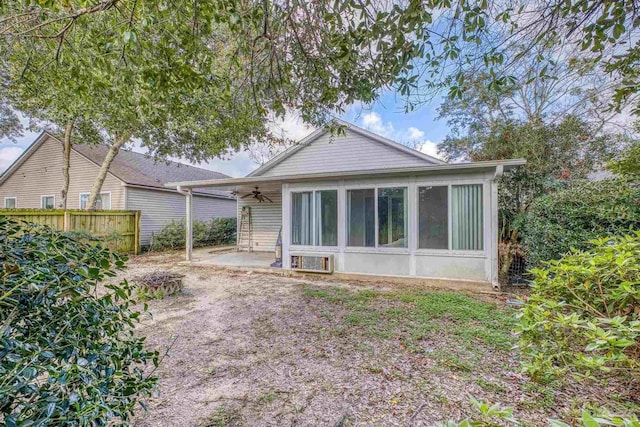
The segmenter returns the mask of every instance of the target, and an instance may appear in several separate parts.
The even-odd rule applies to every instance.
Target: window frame
[[[4,197],[4,201],[3,208],[6,209],[17,209],[18,207],[17,200],[17,196],[6,196],[8,197]],[[8,208],[7,205],[7,200],[14,200],[14,208]]]
[[[350,253],[384,253],[409,254],[412,246],[415,239],[411,236],[411,223],[410,216],[412,215],[410,183],[403,182],[397,183],[386,183],[382,184],[370,183],[366,183],[351,185],[345,185],[344,199],[344,215],[345,221],[344,228],[347,229],[347,223],[349,219],[348,204],[346,200],[349,190],[374,190],[374,228],[375,233],[374,246],[348,246],[348,239],[345,239],[344,251]],[[379,229],[378,206],[379,189],[393,189],[396,188],[404,188],[406,193],[404,211],[406,220],[405,235],[408,244],[404,247],[379,246]]]
[[[415,252],[416,255],[448,256],[486,258],[488,255],[489,246],[487,240],[486,226],[488,219],[486,213],[487,193],[488,187],[486,182],[481,179],[466,179],[453,181],[419,180],[415,181],[415,208],[413,213],[416,233]],[[466,185],[481,185],[482,203],[481,207],[483,216],[482,228],[483,236],[483,247],[479,250],[452,250],[452,236],[453,226],[451,204],[452,186],[463,186]],[[421,187],[447,186],[447,213],[448,249],[431,249],[419,247],[419,223],[420,219],[419,210],[419,191]]]
[[[40,208],[43,209],[55,209],[56,207],[56,199],[55,194],[51,195],[41,195],[40,198]],[[46,208],[44,205],[44,199],[46,198],[53,198],[52,208]]]
[[[307,187],[293,188],[288,191],[289,209],[288,208],[289,216],[289,247],[296,250],[304,250],[306,249],[322,251],[335,251],[340,245],[340,237],[341,229],[339,221],[340,219],[340,208],[341,204],[340,197],[340,190],[337,186],[325,187]],[[324,245],[320,246],[315,244],[316,240],[316,192],[321,192],[323,191],[335,191],[337,204],[336,209],[336,245],[332,246]],[[311,226],[312,234],[311,233],[313,245],[299,245],[293,243],[293,210],[292,195],[295,193],[311,193],[311,203],[312,221]]]
[[[78,208],[82,210],[83,209],[87,209],[85,208],[82,207],[82,196],[86,195],[90,197],[90,191],[84,191],[79,193],[79,197],[78,202],[79,200]],[[108,209],[100,209],[103,210],[112,210],[112,192],[110,191],[102,191],[100,194],[101,197],[104,193],[109,195],[110,205]]]

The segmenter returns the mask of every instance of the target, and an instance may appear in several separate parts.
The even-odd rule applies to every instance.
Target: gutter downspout
[[[186,228],[185,251],[185,255],[186,261],[192,261],[193,242],[192,237],[193,237],[192,224],[193,220],[192,195],[192,189],[185,189],[181,186],[177,186],[176,190],[179,193],[186,196],[186,215],[185,222]]]
[[[491,200],[491,280],[494,291],[500,291],[499,274],[498,249],[498,229],[499,225],[498,216],[498,186],[497,179],[503,175],[504,171],[503,165],[497,165],[490,184]]]

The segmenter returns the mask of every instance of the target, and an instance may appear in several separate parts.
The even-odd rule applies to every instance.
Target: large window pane
[[[292,236],[291,243],[295,245],[312,245],[312,192],[302,192],[300,193],[292,193]]]
[[[324,191],[315,191],[316,227],[316,237],[315,241],[317,246],[337,246],[337,190],[328,190]]]
[[[375,246],[375,189],[365,189],[361,190],[347,190],[347,213],[348,217],[347,224],[348,229],[347,234],[347,245],[355,247],[371,247]]]
[[[378,190],[378,232],[379,246],[384,247],[407,247],[407,241],[405,232],[407,228],[406,202],[407,192],[406,188],[385,188]]]
[[[483,216],[482,185],[464,185],[452,186],[451,191],[451,210],[452,232],[452,249],[457,250],[483,250]]]
[[[448,186],[433,186],[431,187],[419,187],[419,248],[428,249],[448,249]]]

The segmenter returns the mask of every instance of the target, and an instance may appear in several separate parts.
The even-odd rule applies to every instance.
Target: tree
[[[90,123],[98,142],[109,142],[109,149],[94,183],[88,203],[88,209],[94,206],[111,163],[120,149],[134,138],[139,139],[155,157],[179,156],[198,161],[218,155],[230,147],[236,149],[251,139],[264,135],[266,131],[262,113],[252,108],[248,92],[238,90],[234,77],[226,73],[228,58],[224,51],[226,36],[211,26],[206,38],[193,38],[186,28],[139,23],[136,27],[130,26],[124,37],[111,16],[101,16],[96,21],[76,24],[76,31],[64,33],[64,39],[13,39],[7,41],[8,85],[12,105],[42,120],[50,121],[65,129],[65,156],[68,152],[71,132],[77,123]],[[221,60],[211,56],[203,56],[212,48],[219,48]],[[172,24],[170,11],[166,11],[159,19]],[[127,60],[122,56],[125,51],[134,51]],[[136,34],[145,34],[144,39],[138,40]],[[179,30],[186,31],[181,39]],[[62,42],[66,50],[59,50]],[[52,60],[53,50],[57,56]]]
[[[502,240],[517,242],[521,226],[522,216],[535,198],[571,180],[585,179],[594,168],[609,158],[617,144],[612,144],[610,140],[616,136],[596,134],[593,126],[576,117],[570,116],[556,124],[545,124],[541,122],[497,121],[484,131],[482,137],[475,135],[468,135],[460,138],[448,137],[439,146],[439,150],[446,154],[448,160],[465,160],[470,161],[493,160],[512,158],[524,158],[528,160],[526,165],[506,174],[500,179],[499,206],[500,236]]]
[[[407,108],[412,109],[446,87],[451,97],[461,97],[467,71],[482,67],[491,76],[490,87],[495,90],[514,81],[509,71],[528,61],[530,52],[539,45],[576,46],[580,50],[573,55],[601,67],[623,84],[616,88],[612,99],[619,107],[639,91],[637,67],[640,57],[640,40],[637,36],[639,22],[637,3],[632,0],[557,0],[489,2],[485,0],[409,0],[391,3],[380,0],[348,0],[340,2],[322,0],[311,2],[294,0],[286,2],[225,0],[199,2],[202,11],[230,31],[233,40],[237,42],[235,56],[242,59],[236,69],[256,91],[271,92],[270,105],[275,111],[289,105],[297,107],[308,121],[321,121],[328,105],[339,109],[346,102],[375,100],[380,90],[392,87],[407,99]],[[41,1],[29,5],[27,10],[14,1],[5,2],[1,34],[57,37],[69,32],[81,21],[97,15],[121,15],[127,18],[136,0],[68,1]],[[135,16],[140,19],[153,17],[154,7],[162,2],[148,1],[138,5]],[[541,64],[553,63],[554,57],[542,55],[534,59]],[[184,2],[173,8],[191,11],[192,3]],[[194,27],[199,25],[200,15],[191,14]],[[547,68],[543,65],[538,70],[538,77],[545,77]]]

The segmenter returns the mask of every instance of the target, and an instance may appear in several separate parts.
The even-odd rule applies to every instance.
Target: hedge
[[[528,260],[535,266],[540,266],[546,261],[560,258],[572,249],[584,250],[590,247],[590,240],[610,236],[621,236],[640,229],[640,186],[632,181],[621,179],[611,179],[603,181],[583,183],[545,195],[534,200],[525,217],[525,232],[523,238]]]
[[[193,220],[193,247],[228,245],[235,243],[236,235],[236,217],[232,218],[218,218],[207,221]],[[184,221],[172,221],[165,226],[158,232],[152,234],[149,250],[153,251],[169,249],[177,249],[185,247],[186,230]]]

